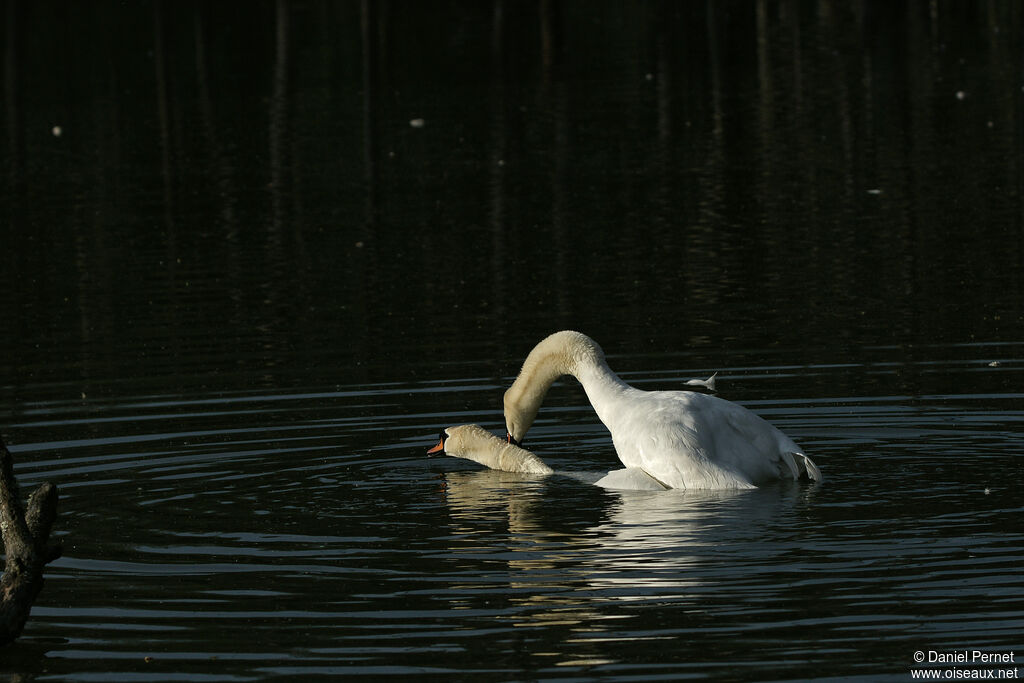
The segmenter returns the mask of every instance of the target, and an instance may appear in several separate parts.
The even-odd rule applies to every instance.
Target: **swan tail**
[[[785,472],[789,474],[791,478],[795,480],[800,478],[801,470],[798,460],[798,454],[795,452],[787,452],[782,453],[779,459],[785,465],[784,469],[782,465],[776,465],[780,471],[779,478],[785,478]]]
[[[816,465],[809,457],[802,453],[795,451],[792,455],[794,459],[798,464],[798,468],[805,474],[809,480],[820,482],[824,479],[819,469]]]

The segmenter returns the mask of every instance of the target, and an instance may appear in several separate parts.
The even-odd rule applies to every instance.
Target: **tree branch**
[[[4,572],[0,580],[0,646],[12,641],[20,635],[27,620],[33,603],[42,588],[43,582],[42,576],[45,565],[59,557],[61,553],[60,544],[49,542],[49,535],[56,517],[58,496],[56,486],[48,482],[41,484],[29,497],[27,510],[22,505],[18,486],[13,474],[13,458],[0,437],[0,528],[6,560]]]

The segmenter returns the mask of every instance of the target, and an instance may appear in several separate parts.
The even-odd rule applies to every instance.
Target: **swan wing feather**
[[[620,419],[612,430],[614,443],[622,461],[629,467],[639,467],[658,480],[674,488],[750,488],[781,478],[797,479],[804,469],[812,479],[817,467],[802,467],[805,457],[792,441],[772,425],[742,406],[708,395],[689,392],[637,392],[632,409]]]
[[[670,488],[653,477],[640,468],[635,467],[610,471],[594,484],[607,489],[628,490],[663,490]]]

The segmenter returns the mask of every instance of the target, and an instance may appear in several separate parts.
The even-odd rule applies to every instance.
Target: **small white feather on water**
[[[692,386],[699,386],[707,388],[711,392],[717,392],[715,384],[715,379],[718,373],[716,372],[706,380],[696,379],[691,379],[685,382],[685,385]]]

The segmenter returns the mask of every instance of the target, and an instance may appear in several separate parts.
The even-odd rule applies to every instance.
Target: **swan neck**
[[[496,439],[488,440],[487,446],[467,453],[466,457],[494,470],[517,473],[548,474],[554,471],[532,452]]]
[[[638,391],[625,382],[610,368],[603,357],[595,362],[584,364],[577,368],[575,375],[583,387],[591,404],[598,416],[605,425],[610,427],[610,421],[616,407],[623,399],[627,393]]]
[[[561,376],[572,375],[580,381],[596,408],[593,392],[601,393],[606,388],[626,386],[608,367],[602,350],[592,339],[578,332],[564,331],[553,334],[538,344],[527,357],[517,378],[505,395],[504,404],[507,429],[509,434],[518,441],[522,440],[533,421],[551,385]]]
[[[497,456],[497,464],[492,468],[510,472],[538,474],[548,474],[554,471],[533,453],[512,444],[503,444]]]
[[[504,411],[508,433],[517,441],[521,441],[532,424],[551,385],[562,375],[575,375],[581,355],[596,355],[601,353],[599,347],[588,337],[577,332],[565,331],[551,335],[536,345],[527,356],[516,379],[504,395]]]

